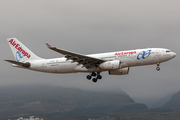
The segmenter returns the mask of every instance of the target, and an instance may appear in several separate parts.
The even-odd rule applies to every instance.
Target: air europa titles
[[[29,58],[32,56],[28,53],[23,49],[22,48],[19,44],[17,44],[15,40],[14,42],[12,38],[9,42],[12,46],[13,46],[21,53],[28,58]]]
[[[118,52],[114,54],[117,55],[125,55],[129,54],[133,55],[131,54],[136,54],[136,51],[132,51],[128,52]]]

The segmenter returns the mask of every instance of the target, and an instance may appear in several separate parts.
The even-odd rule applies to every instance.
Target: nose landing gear
[[[157,63],[157,67],[156,70],[159,71],[160,71],[160,66],[159,68],[160,64],[161,63]]]
[[[91,80],[92,77],[94,77],[92,80],[95,84],[99,78],[99,80],[102,79],[102,75],[101,77],[100,72],[94,73],[96,72],[91,72],[91,74],[89,75],[87,75],[87,79],[90,80]]]

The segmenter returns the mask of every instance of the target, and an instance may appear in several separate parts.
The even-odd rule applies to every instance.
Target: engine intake
[[[124,75],[129,74],[129,67],[125,67],[127,68],[122,68],[117,70],[113,70],[109,71],[109,75]]]

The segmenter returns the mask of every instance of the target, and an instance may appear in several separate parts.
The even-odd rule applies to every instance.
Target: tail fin
[[[7,40],[14,55],[16,61],[19,62],[31,61],[32,60],[43,59],[37,56],[24,45],[18,40],[15,38],[8,38]]]

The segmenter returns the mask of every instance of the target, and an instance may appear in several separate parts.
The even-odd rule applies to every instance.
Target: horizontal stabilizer
[[[28,62],[25,63],[19,62],[12,60],[4,60],[13,64],[19,65],[27,68],[30,67],[30,63]]]

